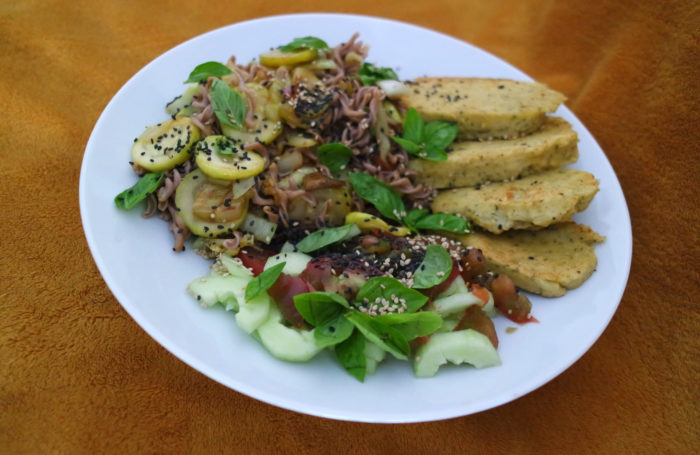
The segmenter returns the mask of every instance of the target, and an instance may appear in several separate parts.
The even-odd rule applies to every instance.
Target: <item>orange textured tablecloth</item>
[[[698,87],[700,9],[697,1],[521,1],[441,0],[396,2],[356,1],[251,2],[189,1],[6,1],[0,2],[0,96],[4,113],[0,130],[0,212],[2,216],[0,292],[0,454],[79,453],[489,453],[691,453],[700,449],[698,315],[699,268],[698,209],[699,118]],[[125,312],[103,282],[84,239],[78,205],[78,179],[83,152],[94,123],[114,93],[142,66],[173,46],[213,28],[261,16],[304,11],[350,12],[398,19],[441,31],[486,49],[568,96],[567,104],[596,137],[618,174],[631,211],[635,252],[628,286],[616,316],[597,343],[573,366],[545,386],[509,404],[471,416],[424,424],[378,425],[339,422],[299,414],[256,401],[216,383],[183,363],[151,339]]]

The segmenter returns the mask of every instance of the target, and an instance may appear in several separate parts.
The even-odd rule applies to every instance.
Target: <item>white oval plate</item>
[[[266,49],[309,34],[320,37],[333,46],[348,39],[355,32],[360,32],[360,39],[372,47],[367,61],[395,68],[403,80],[425,75],[491,77],[531,80],[527,75],[482,50],[445,35],[411,25],[378,18],[330,14],[304,14],[257,19],[217,29],[183,43],[155,59],[136,74],[116,94],[97,121],[86,148],[80,176],[80,207],[86,238],[97,265],[111,291],[136,322],[169,351],[205,375],[237,391],[279,407],[327,418],[372,422],[411,422],[436,420],[466,415],[507,403],[545,384],[579,359],[601,335],[621,301],[631,262],[631,227],[627,206],[619,183],[605,155],[581,122],[564,106],[557,113],[572,124],[580,136],[580,160],[574,167],[592,172],[600,181],[600,191],[586,211],[575,218],[608,238],[596,250],[599,260],[597,272],[580,288],[555,299],[533,298],[534,314],[540,322],[519,327],[515,333],[507,334],[505,328],[514,325],[501,316],[495,320],[500,340],[502,366],[480,370],[464,366],[443,367],[433,379],[414,379],[410,363],[388,360],[362,384],[347,374],[327,352],[302,365],[275,360],[263,347],[236,327],[233,315],[220,309],[203,309],[185,293],[186,283],[207,273],[209,263],[192,252],[173,253],[171,234],[162,220],[140,218],[140,210],[118,211],[113,202],[114,196],[137,180],[128,163],[132,141],[148,126],[165,119],[164,105],[184,90],[183,82],[197,64],[211,60],[224,62],[233,54],[239,62],[247,62]]]

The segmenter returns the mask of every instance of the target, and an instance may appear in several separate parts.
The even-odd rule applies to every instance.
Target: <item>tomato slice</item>
[[[498,339],[495,327],[492,321],[479,305],[470,305],[466,310],[460,321],[454,330],[458,330],[473,329],[487,336],[495,348],[498,348]]]
[[[259,250],[252,248],[242,248],[237,256],[242,262],[244,266],[252,270],[254,276],[258,276],[264,269],[265,264],[268,258],[274,254],[274,252],[266,250]]]
[[[500,275],[491,282],[491,289],[493,294],[495,307],[508,318],[516,323],[539,322],[530,314],[532,306],[527,296],[518,293],[512,280],[508,277],[504,275]]]
[[[298,328],[303,327],[305,321],[294,305],[294,296],[313,291],[308,282],[301,278],[292,276],[282,273],[274,284],[268,290],[268,294],[276,303],[283,316],[289,323]]]

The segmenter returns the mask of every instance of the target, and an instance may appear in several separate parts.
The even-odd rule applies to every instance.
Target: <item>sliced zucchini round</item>
[[[206,175],[198,169],[191,172],[181,181],[176,190],[175,203],[180,215],[190,231],[196,235],[209,238],[231,236],[245,218],[247,214],[249,198],[248,194],[236,199],[233,198],[233,185],[231,181],[224,182],[208,179]]]
[[[200,139],[200,131],[188,117],[183,117],[169,120],[149,127],[137,139],[132,147],[132,158],[134,163],[151,172],[167,171],[188,160],[191,156],[190,152],[193,144]]]
[[[255,82],[246,83],[247,93],[253,96],[254,115],[255,123],[251,128],[243,128],[233,127],[226,125],[221,125],[223,134],[228,137],[241,144],[252,143],[257,142],[265,144],[270,143],[279,136],[283,129],[282,123],[279,120],[280,95],[272,87],[269,89]]]
[[[280,49],[274,49],[260,55],[260,63],[265,66],[272,67],[287,66],[291,66],[309,62],[315,59],[317,55],[317,50],[314,48],[305,48],[294,51],[288,52],[281,51]]]
[[[249,150],[244,150],[242,145],[223,135],[211,135],[198,142],[195,151],[197,164],[204,174],[215,179],[232,180],[246,179],[259,174],[264,170],[265,159],[257,153]]]

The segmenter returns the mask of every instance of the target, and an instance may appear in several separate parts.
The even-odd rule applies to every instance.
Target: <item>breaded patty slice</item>
[[[593,175],[587,172],[573,169],[555,169],[508,182],[494,183],[473,188],[458,188],[439,192],[432,203],[432,211],[459,214],[472,221],[475,225],[496,234],[513,229],[539,229],[554,224],[571,220],[575,213],[585,210],[598,190],[598,182]]]
[[[463,139],[498,139],[518,137],[538,130],[545,121],[546,114],[554,112],[566,99],[564,95],[548,88],[543,84],[502,79],[429,77],[406,82],[409,90],[399,98],[406,107],[414,107],[425,121],[441,120],[455,122],[459,127],[458,138]]]
[[[604,237],[600,235],[587,226],[570,222],[553,225],[540,231],[512,231],[499,235],[477,232],[457,237],[463,244],[481,249],[486,259],[488,269],[493,272],[509,276],[518,288],[547,297],[554,297],[564,295],[566,291],[578,287],[591,276],[597,264],[594,245],[604,241]]]
[[[554,169],[573,163],[578,160],[578,136],[569,123],[563,119],[555,117],[548,117],[541,129],[530,135],[518,139],[486,141],[463,141],[453,143],[446,161],[438,162],[416,158],[410,159],[408,167],[416,173],[415,178],[417,182],[427,184],[436,189],[466,187],[470,187],[487,182],[495,182],[513,179],[519,176],[526,176],[547,170]]]

